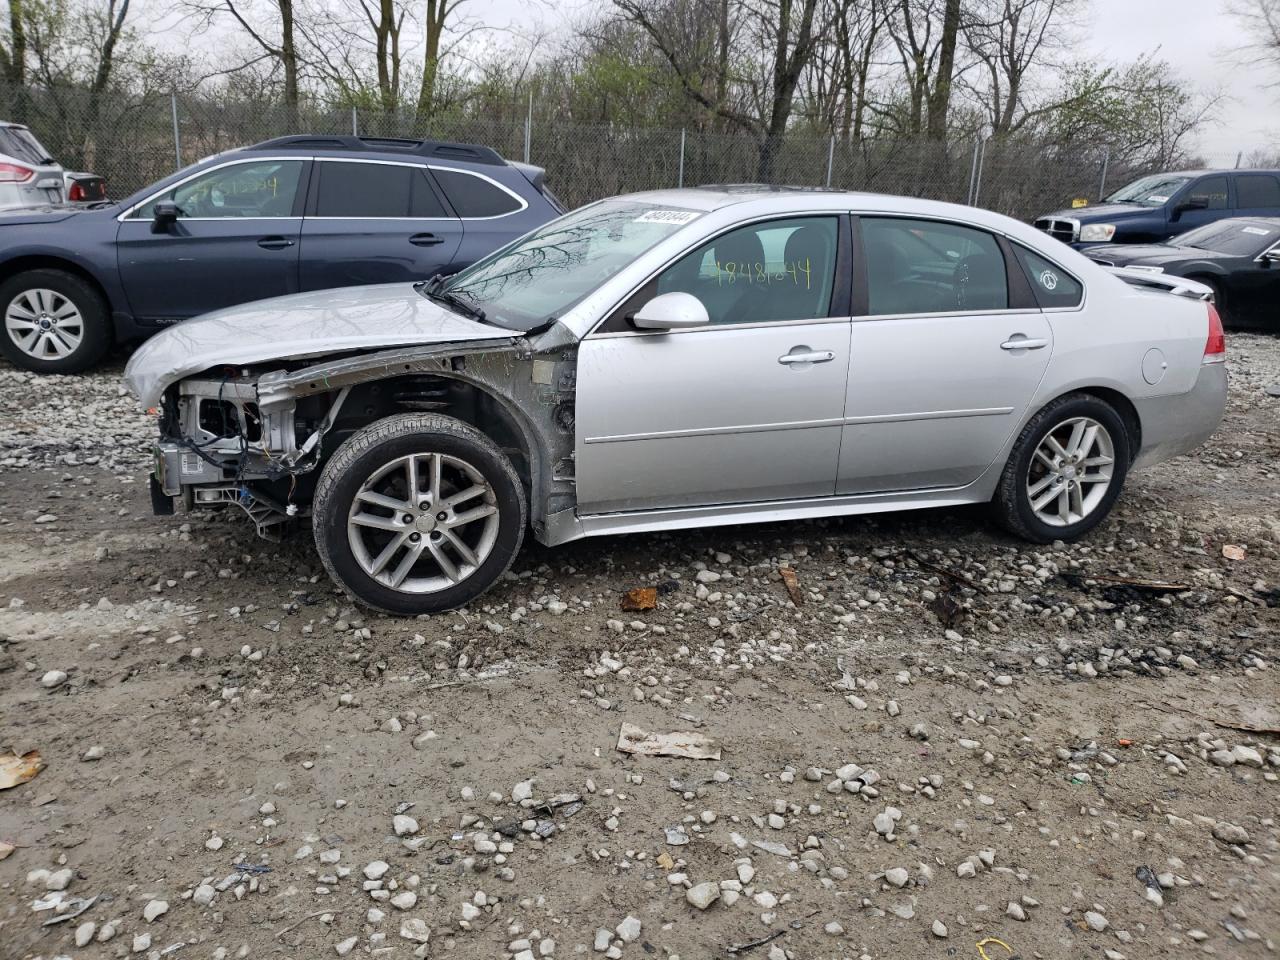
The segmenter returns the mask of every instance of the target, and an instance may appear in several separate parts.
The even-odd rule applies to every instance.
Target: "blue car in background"
[[[219,154],[185,169],[117,203],[100,203],[89,209],[55,208],[0,218],[0,310],[4,311],[0,353],[19,366],[36,372],[73,373],[94,365],[113,343],[139,340],[170,324],[222,307],[292,293],[345,286],[421,280],[458,270],[564,212],[538,167],[507,161],[489,147],[446,142],[329,136],[290,136]]]
[[[1157,243],[1205,224],[1232,217],[1280,217],[1280,170],[1199,170],[1156,174],[1138,179],[1107,197],[1101,204],[1057,211],[1034,220],[1034,226],[1079,249],[1102,243]]]

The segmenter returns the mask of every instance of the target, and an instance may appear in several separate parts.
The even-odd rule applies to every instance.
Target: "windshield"
[[[19,127],[0,127],[0,152],[26,163],[40,165],[52,163],[53,159],[49,153],[39,142],[29,130]]]
[[[1232,220],[1226,220],[1206,225],[1188,232],[1170,241],[1178,245],[1238,256],[1256,256],[1280,239],[1280,228],[1269,223]]]
[[[701,216],[701,212],[639,201],[607,200],[575,210],[472,265],[447,283],[443,292],[482,312],[486,321],[514,330],[531,331],[558,317],[667,236]],[[434,294],[430,286],[420,287],[425,296]]]
[[[1139,179],[1107,197],[1105,202],[1124,203],[1132,203],[1154,207],[1165,203],[1191,179],[1187,175],[1159,174]]]

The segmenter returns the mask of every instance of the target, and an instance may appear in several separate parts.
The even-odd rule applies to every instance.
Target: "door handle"
[[[444,238],[438,237],[431,233],[418,233],[409,238],[410,243],[417,246],[432,246],[440,244],[444,242]]]
[[[260,247],[266,249],[283,249],[294,245],[294,241],[290,239],[280,236],[269,236],[259,239],[257,242]]]
[[[1000,344],[1001,349],[1008,351],[1027,350],[1034,350],[1043,348],[1049,345],[1049,340],[1040,338],[1029,338],[1019,333],[1013,335],[1007,340]]]
[[[832,351],[811,351],[806,348],[800,348],[799,352],[793,351],[778,357],[777,362],[784,365],[812,364],[829,362],[833,360],[835,355]]]

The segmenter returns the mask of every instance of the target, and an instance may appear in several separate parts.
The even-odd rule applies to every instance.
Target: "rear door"
[[[1236,175],[1236,204],[1238,216],[1280,217],[1280,176],[1269,173],[1241,173]]]
[[[965,486],[978,478],[995,458],[1023,416],[1041,380],[1052,351],[1052,330],[1028,289],[1025,274],[993,234],[970,226],[934,220],[862,216],[860,223],[862,269],[855,272],[855,315],[852,329],[846,403],[836,492],[844,495]],[[1050,289],[1065,281],[1065,274],[1046,264],[1038,281]]]
[[[423,165],[386,161],[317,158],[302,232],[300,268],[300,283],[303,290],[423,280],[450,268],[462,237],[462,223],[447,211]]]
[[[230,162],[196,173],[148,199],[122,216],[117,233],[118,268],[135,319],[154,323],[180,320],[223,307],[298,291],[298,258],[302,188],[307,160],[295,158],[267,158]],[[180,210],[178,220],[158,232],[153,228],[155,205],[161,201],[174,202]]]

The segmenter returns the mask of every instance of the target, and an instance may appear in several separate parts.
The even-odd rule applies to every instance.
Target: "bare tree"
[[[294,0],[187,0],[187,7],[197,15],[202,26],[206,29],[222,22],[232,22],[249,41],[255,53],[249,60],[229,67],[223,72],[231,72],[249,69],[265,61],[279,68],[283,75],[282,98],[290,124],[296,126],[300,94],[300,70]]]
[[[1045,65],[1048,57],[1066,48],[1072,36],[1070,16],[1079,5],[1078,0],[970,0],[964,30],[969,48],[978,60],[982,71],[982,88],[976,91],[985,106],[994,136],[1008,136],[1044,113],[1057,107],[1056,101],[1029,106],[1030,84],[1036,69]]]
[[[908,100],[907,131],[913,135],[925,134],[931,141],[945,139],[956,67],[956,53],[960,34],[961,0],[898,0],[893,16],[889,22],[889,29],[901,61]]]
[[[1276,83],[1280,85],[1280,0],[1229,0],[1226,8],[1230,14],[1238,20],[1249,40],[1242,46],[1245,52],[1251,54],[1255,61],[1269,66],[1277,76]]]
[[[423,67],[417,105],[417,120],[421,125],[431,116],[434,108],[442,55],[442,39],[457,11],[466,0],[426,0],[426,5]]]
[[[815,25],[818,0],[733,0],[732,5],[723,2],[716,4],[717,48],[725,50],[723,81],[717,80],[714,93],[709,95],[697,56],[707,35],[707,6],[694,0],[614,0],[620,16],[642,28],[670,66],[688,97],[709,111],[760,139],[758,174],[762,180],[773,180],[775,156],[791,117],[798,85],[819,44]],[[749,24],[758,59],[752,66],[759,67],[762,83],[744,79],[746,97],[733,97],[725,39],[731,21]]]
[[[26,82],[26,66],[27,52],[25,18],[26,14],[23,0],[9,0],[8,44],[0,44],[0,75],[9,83],[20,86]]]

